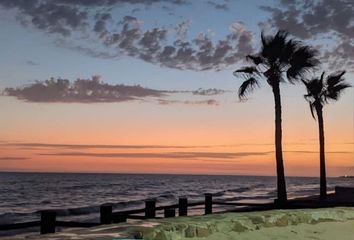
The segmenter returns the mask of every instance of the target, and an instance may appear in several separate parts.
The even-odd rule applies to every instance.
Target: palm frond
[[[300,77],[303,77],[304,73],[315,67],[319,64],[319,60],[317,58],[317,51],[314,49],[308,46],[299,46],[294,52],[291,57],[289,62],[290,64],[290,68],[288,69],[287,76],[291,78],[293,80],[295,80]]]
[[[233,72],[235,73],[232,74],[236,75],[240,73],[248,74],[250,75],[255,74],[259,74],[259,72],[256,67],[250,66],[246,66],[248,67],[243,67]]]
[[[283,50],[287,42],[288,34],[286,31],[280,30],[273,36],[268,36],[266,37],[262,32],[262,48],[260,53],[263,58],[267,59],[270,63],[274,63],[278,60],[282,58]]]
[[[345,71],[343,71],[338,73],[329,75],[326,80],[327,87],[325,92],[324,93],[324,97],[326,102],[329,100],[338,100],[340,96],[344,89],[351,87],[351,85],[347,83],[343,82],[346,80],[343,78],[342,78],[345,73]]]
[[[345,71],[344,71],[334,74],[329,75],[326,80],[328,86],[333,86],[345,80],[341,77],[345,74]]]
[[[312,117],[316,120],[315,114],[314,113],[314,109],[315,107],[313,103],[309,102],[309,105]]]
[[[246,58],[248,60],[252,60],[252,61],[255,65],[259,65],[259,64],[263,63],[263,61],[262,57],[261,57],[257,55],[247,55]]]
[[[327,90],[324,95],[326,101],[331,100],[338,100],[344,89],[351,87],[351,85],[346,83],[340,83],[332,87],[330,87],[328,86]]]
[[[299,42],[293,39],[289,39],[285,44],[283,47],[281,56],[280,57],[280,62],[284,64],[288,64],[291,58],[291,57],[299,46]]]
[[[247,99],[246,96],[248,93],[252,92],[255,88],[259,86],[259,84],[256,78],[252,77],[250,77],[250,78],[243,82],[240,87],[238,91],[238,95],[240,100],[244,100]]]

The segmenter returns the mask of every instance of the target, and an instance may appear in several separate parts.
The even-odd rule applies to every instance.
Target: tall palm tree
[[[245,100],[247,95],[259,85],[259,81],[264,77],[271,88],[273,92],[275,105],[275,145],[276,161],[277,183],[277,201],[279,205],[284,205],[287,200],[286,186],[282,150],[282,113],[281,106],[280,83],[287,81],[291,83],[303,77],[305,73],[315,67],[318,63],[316,56],[316,51],[309,47],[301,44],[300,42],[290,39],[286,31],[279,31],[273,36],[265,36],[262,32],[261,37],[261,49],[257,54],[245,56],[247,60],[251,61],[252,65],[239,69],[234,72],[235,76],[241,75],[245,80],[240,87],[238,93],[240,100]]]
[[[326,176],[325,157],[325,142],[324,131],[323,108],[324,104],[326,104],[330,101],[337,101],[344,89],[345,89],[351,86],[343,81],[346,81],[343,77],[346,71],[343,71],[328,75],[324,81],[324,71],[320,78],[314,78],[310,80],[302,80],[305,85],[307,89],[307,94],[303,96],[309,103],[310,108],[311,112],[313,118],[316,119],[314,112],[316,112],[319,128],[320,159],[320,195],[321,199],[326,198],[327,192]]]

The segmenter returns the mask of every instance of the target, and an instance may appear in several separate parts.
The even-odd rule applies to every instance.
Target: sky
[[[322,65],[305,76],[308,78],[345,70],[345,80],[354,86],[354,7],[351,1],[311,0],[234,0],[65,0],[0,0],[0,108],[2,112],[0,120],[0,171],[72,172],[155,173],[248,175],[275,175],[274,138],[274,104],[271,88],[265,81],[249,97],[247,101],[238,101],[237,92],[243,79],[233,76],[233,71],[247,64],[244,56],[259,51],[261,31],[270,36],[280,29],[288,31],[291,37],[318,50]],[[318,127],[303,96],[306,92],[303,85],[283,83],[281,87],[283,111],[283,137],[285,172],[287,176],[319,176]],[[354,173],[354,88],[348,88],[337,102],[326,105],[324,109],[327,167],[329,177]]]

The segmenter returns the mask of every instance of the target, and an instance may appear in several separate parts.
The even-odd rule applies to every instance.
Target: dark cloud
[[[98,76],[94,76],[90,79],[78,79],[71,83],[68,79],[54,79],[52,78],[43,82],[37,82],[31,85],[19,88],[7,88],[3,91],[5,95],[15,97],[21,100],[32,102],[65,102],[70,103],[74,102],[81,103],[112,102],[119,102],[135,100],[140,100],[147,97],[159,97],[164,96],[164,93],[160,91],[142,87],[138,85],[134,86],[129,86],[121,84],[117,85],[110,85],[102,82]]]
[[[54,35],[59,46],[68,47],[92,56],[108,59],[118,59],[124,56],[140,59],[146,62],[169,68],[194,70],[198,71],[211,70],[220,70],[245,58],[243,56],[252,52],[252,34],[242,26],[236,29],[232,28],[230,33],[223,38],[215,40],[208,33],[202,33],[189,41],[186,37],[191,22],[186,21],[179,24],[173,29],[167,29],[162,26],[147,30],[143,30],[141,21],[132,16],[126,16],[121,20],[113,19],[110,13],[112,6],[118,4],[139,4],[150,5],[156,3],[168,3],[176,5],[185,5],[190,1],[176,0],[172,1],[162,0],[130,0],[77,0],[60,0],[56,1],[42,0],[25,1],[21,0],[1,0],[0,4],[3,8],[17,11],[17,19],[25,26],[35,28]],[[219,9],[224,7],[214,2]],[[116,28],[119,21],[119,29]]]
[[[212,1],[207,1],[207,4],[210,5],[216,9],[220,10],[224,10],[225,11],[229,10],[229,8],[228,4],[224,2],[225,3],[221,3]]]
[[[27,60],[26,62],[25,60],[25,64],[31,66],[37,66],[40,64],[36,62],[31,60]]]
[[[347,67],[354,72],[354,2],[350,0],[318,0],[320,1],[300,0],[291,1],[283,0],[279,0],[281,4],[279,8],[264,6],[260,8],[273,14],[268,24],[279,29],[283,29],[287,30],[293,35],[306,40],[327,39],[332,40],[328,47],[321,43],[321,47],[324,53],[323,58],[325,61],[329,62],[328,67],[335,69]]]
[[[24,160],[28,160],[31,158],[21,157],[0,157],[0,161],[19,161]]]
[[[0,6],[7,9],[14,9],[18,11],[18,15],[17,17],[23,25],[27,26],[31,25],[39,29],[49,33],[55,33],[59,34],[63,36],[69,36],[72,32],[76,30],[80,30],[84,27],[88,25],[87,21],[88,19],[88,13],[86,10],[82,10],[70,4],[60,4],[60,1],[49,1],[33,0],[29,1],[21,0],[0,0]]]
[[[86,31],[89,26],[89,18],[91,13],[96,11],[110,11],[111,9],[103,7],[114,7],[114,5],[125,4],[133,5],[137,4],[146,5],[150,5],[158,3],[164,3],[176,5],[182,5],[189,4],[189,1],[185,0],[54,0],[56,1],[48,0],[0,0],[0,7],[17,11],[17,19],[25,26],[34,26],[34,27],[49,33],[55,33],[66,37],[69,36],[76,31]],[[94,31],[99,33],[101,35],[103,30],[106,30],[105,26],[108,19],[99,19],[95,22]],[[104,14],[109,14],[108,12]]]
[[[13,88],[5,88],[2,95],[14,97],[20,100],[31,102],[38,102],[53,103],[57,102],[68,103],[88,103],[111,102],[122,102],[138,100],[144,101],[149,99],[160,104],[167,104],[180,103],[188,105],[220,105],[215,99],[191,100],[174,100],[162,99],[173,94],[187,93],[195,95],[208,96],[222,94],[226,91],[218,89],[199,89],[195,91],[159,90],[146,88],[139,85],[131,86],[122,84],[112,85],[102,82],[99,76],[94,76],[90,79],[78,79],[72,82],[70,80],[60,78],[56,79],[52,78],[44,81],[38,81],[32,84],[23,87]]]
[[[271,152],[180,152],[158,153],[97,153],[75,152],[63,152],[59,153],[43,153],[38,155],[50,156],[54,156],[87,157],[110,158],[124,158],[122,159],[131,158],[135,159],[140,158],[150,158],[175,159],[199,160],[201,159],[232,159],[244,157],[249,156],[263,156],[268,154]]]
[[[143,31],[139,20],[131,16],[125,16],[120,23],[123,29],[119,32],[109,34],[105,37],[103,42],[107,50],[101,51],[92,50],[91,55],[98,57],[103,56],[105,57],[109,55],[112,58],[118,58],[123,55],[134,57],[155,64],[165,67],[180,69],[196,70],[200,71],[207,70],[220,70],[239,61],[244,58],[244,55],[253,52],[252,43],[253,37],[251,33],[245,30],[244,26],[239,22],[237,28],[233,27],[230,28],[231,33],[223,39],[217,41],[213,41],[211,36],[205,33],[201,33],[195,38],[189,41],[185,39],[191,22],[183,22],[177,25],[174,30],[178,38],[172,42],[169,41],[168,36],[169,31],[163,28],[155,28],[151,30]],[[80,50],[81,46],[77,45],[77,49]]]
[[[187,0],[55,0],[60,3],[70,4],[74,4],[84,6],[111,6],[117,4],[136,4],[149,5],[157,3],[166,3],[180,5],[188,4],[190,2]]]

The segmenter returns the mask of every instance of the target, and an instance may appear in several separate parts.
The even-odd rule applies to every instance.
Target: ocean
[[[141,174],[101,174],[67,173],[0,173],[0,225],[4,224],[28,221],[39,220],[39,211],[46,209],[53,209],[57,210],[58,219],[65,220],[98,221],[99,215],[99,205],[107,203],[112,204],[114,210],[142,208],[146,199],[156,198],[158,206],[177,203],[179,196],[186,196],[190,202],[204,200],[204,193],[212,193],[214,199],[227,199],[235,201],[270,202],[276,197],[276,178],[260,176],[229,176],[183,175]],[[319,178],[309,177],[287,177],[287,188],[289,198],[319,194]],[[354,186],[354,178],[328,178],[328,190],[333,191],[335,186]],[[204,208],[197,208],[188,213],[197,214],[202,212]],[[222,207],[215,210],[225,210],[229,207]]]

